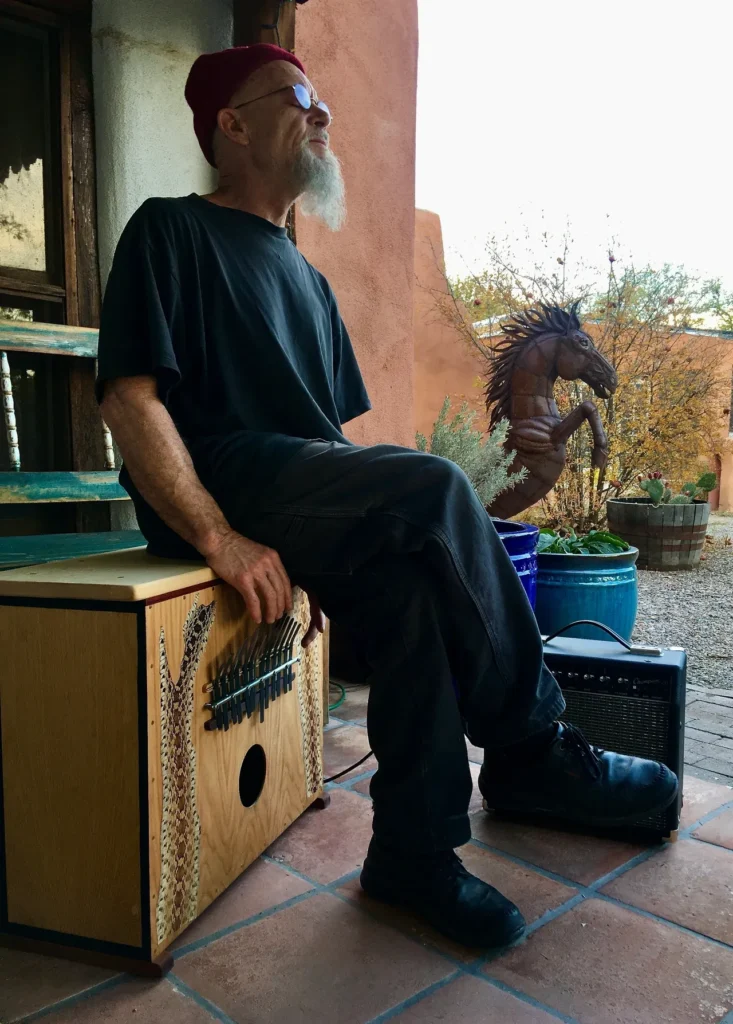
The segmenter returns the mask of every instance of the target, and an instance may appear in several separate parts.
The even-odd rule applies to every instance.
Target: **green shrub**
[[[483,505],[489,507],[498,495],[512,488],[527,476],[526,468],[511,474],[510,469],[516,453],[504,449],[509,427],[508,421],[502,421],[486,436],[473,426],[476,413],[470,410],[466,402],[451,418],[451,400],[446,397],[429,440],[421,433],[416,434],[416,443],[418,450],[442,457],[454,462],[466,473]]]

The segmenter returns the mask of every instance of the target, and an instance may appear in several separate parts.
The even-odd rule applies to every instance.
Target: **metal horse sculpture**
[[[511,472],[526,468],[528,476],[512,490],[499,495],[489,509],[491,515],[502,519],[515,516],[545,497],[557,481],[565,465],[567,439],[587,420],[594,442],[592,465],[598,468],[606,467],[608,443],[596,405],[586,400],[562,420],[553,396],[554,383],[558,377],[569,381],[579,379],[588,384],[599,398],[608,399],[618,386],[616,370],[601,354],[581,327],[575,304],[566,309],[544,305],[513,316],[503,327],[504,339],[499,343],[485,391],[487,410],[491,408],[491,428],[505,418],[511,423],[505,449],[517,451]]]

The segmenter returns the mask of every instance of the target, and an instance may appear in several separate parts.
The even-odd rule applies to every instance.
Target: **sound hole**
[[[256,744],[249,749],[243,760],[239,777],[239,793],[242,804],[246,807],[251,807],[261,794],[266,779],[266,757],[264,749],[261,745]]]

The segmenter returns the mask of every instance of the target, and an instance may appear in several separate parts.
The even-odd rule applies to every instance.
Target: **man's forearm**
[[[141,495],[167,525],[205,557],[231,529],[219,506],[200,481],[190,456],[168,412],[162,403],[141,392],[132,391],[118,394],[113,390],[105,397],[102,412],[120,450],[131,477]]]

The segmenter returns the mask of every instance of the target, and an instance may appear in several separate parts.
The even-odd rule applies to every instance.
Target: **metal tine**
[[[255,629],[250,635],[247,641],[245,649],[243,653],[243,660],[241,668],[242,676],[242,685],[246,687],[244,698],[247,717],[249,719],[256,709],[256,691],[251,685],[256,675],[255,670],[254,653],[261,636],[259,629]]]
[[[297,620],[293,618],[286,636],[286,650],[290,656],[284,660],[289,660],[293,655],[293,646],[300,630],[300,625]],[[286,671],[286,677],[284,687],[287,693],[292,689],[293,675],[293,667],[291,664]]]
[[[267,692],[267,683],[262,681],[261,677],[266,670],[268,649],[269,642],[272,631],[272,624],[263,624],[261,641],[257,652],[256,671],[256,678],[260,680],[257,686],[257,690],[260,708],[260,721],[264,721],[264,711],[268,707]]]
[[[235,706],[236,702],[232,699],[232,695],[237,688],[236,667],[236,657],[233,653],[226,670],[227,688],[227,694],[228,698],[225,708],[225,730],[230,723],[234,724],[237,719],[236,710]]]
[[[216,721],[217,730],[223,728],[223,716],[220,702],[222,695],[222,677],[220,672],[215,678],[213,694],[212,695],[214,703],[217,705],[214,709],[214,713]]]
[[[242,720],[241,703],[241,697],[233,695],[240,689],[241,683],[241,675],[236,655],[235,656],[230,676],[231,682],[231,687],[230,692],[232,696],[230,701],[232,717],[233,721],[240,725]]]
[[[251,662],[247,661],[243,667],[243,677],[242,684],[246,687],[244,695],[246,713],[249,720],[255,708],[254,693],[251,684],[253,677]]]
[[[290,621],[288,617],[284,616],[280,623],[276,634],[275,649],[273,653],[273,661],[272,670],[279,669],[283,662],[287,659],[282,656],[286,648],[285,643]],[[271,698],[274,699],[280,696],[280,684],[282,676],[282,670],[275,672],[270,681],[271,691]]]
[[[286,650],[287,656],[285,660],[290,660],[293,656],[293,650],[294,644],[300,631],[300,623],[293,617],[286,639]],[[287,667],[284,686],[288,693],[292,689],[293,675],[293,665]]]
[[[234,660],[235,666],[235,690],[241,690],[246,682],[246,651],[251,643],[252,638],[250,634],[245,639],[237,652]],[[234,707],[238,723],[241,723],[246,712],[245,703],[245,694],[240,694],[234,701]]]
[[[283,621],[283,628],[280,635],[278,653],[278,663],[279,670],[275,678],[277,696],[286,692],[285,683],[287,671],[282,667],[288,659],[288,638],[292,628],[292,618],[287,615]]]
[[[292,618],[288,615],[284,620],[284,627],[281,633],[278,651],[278,664],[279,670],[276,677],[276,685],[278,694],[287,692],[286,685],[287,670],[282,667],[288,659],[288,651],[289,647],[288,640],[290,634],[292,630]]]
[[[263,651],[259,674],[262,676],[266,675],[271,669],[278,623],[274,623],[269,626],[268,630],[267,643]],[[264,708],[267,709],[270,703],[271,683],[271,679],[263,679],[260,685],[261,689],[261,700],[264,699]]]
[[[237,689],[246,687],[251,677],[250,668],[250,652],[256,641],[256,630],[248,635],[237,652],[236,659]],[[238,719],[241,723],[244,714],[249,718],[252,712],[251,703],[247,689],[237,700]]]
[[[249,661],[252,684],[258,679],[262,653],[269,632],[269,628],[268,624],[263,623],[256,630],[256,640],[250,653],[250,661]],[[262,684],[258,683],[253,686],[254,706],[253,710],[256,711],[258,704],[260,711],[260,720],[264,721],[264,706],[262,692]]]
[[[268,638],[270,628],[269,624],[263,623],[256,629],[256,640],[250,653],[250,659],[253,663],[255,677],[259,674],[258,669],[262,654]]]
[[[276,655],[279,631],[281,626],[281,621],[279,620],[272,625],[262,667],[262,674],[269,674],[272,670],[276,661]],[[269,678],[264,681],[265,690],[266,708],[269,704],[270,700],[274,699],[273,694],[272,678]]]

